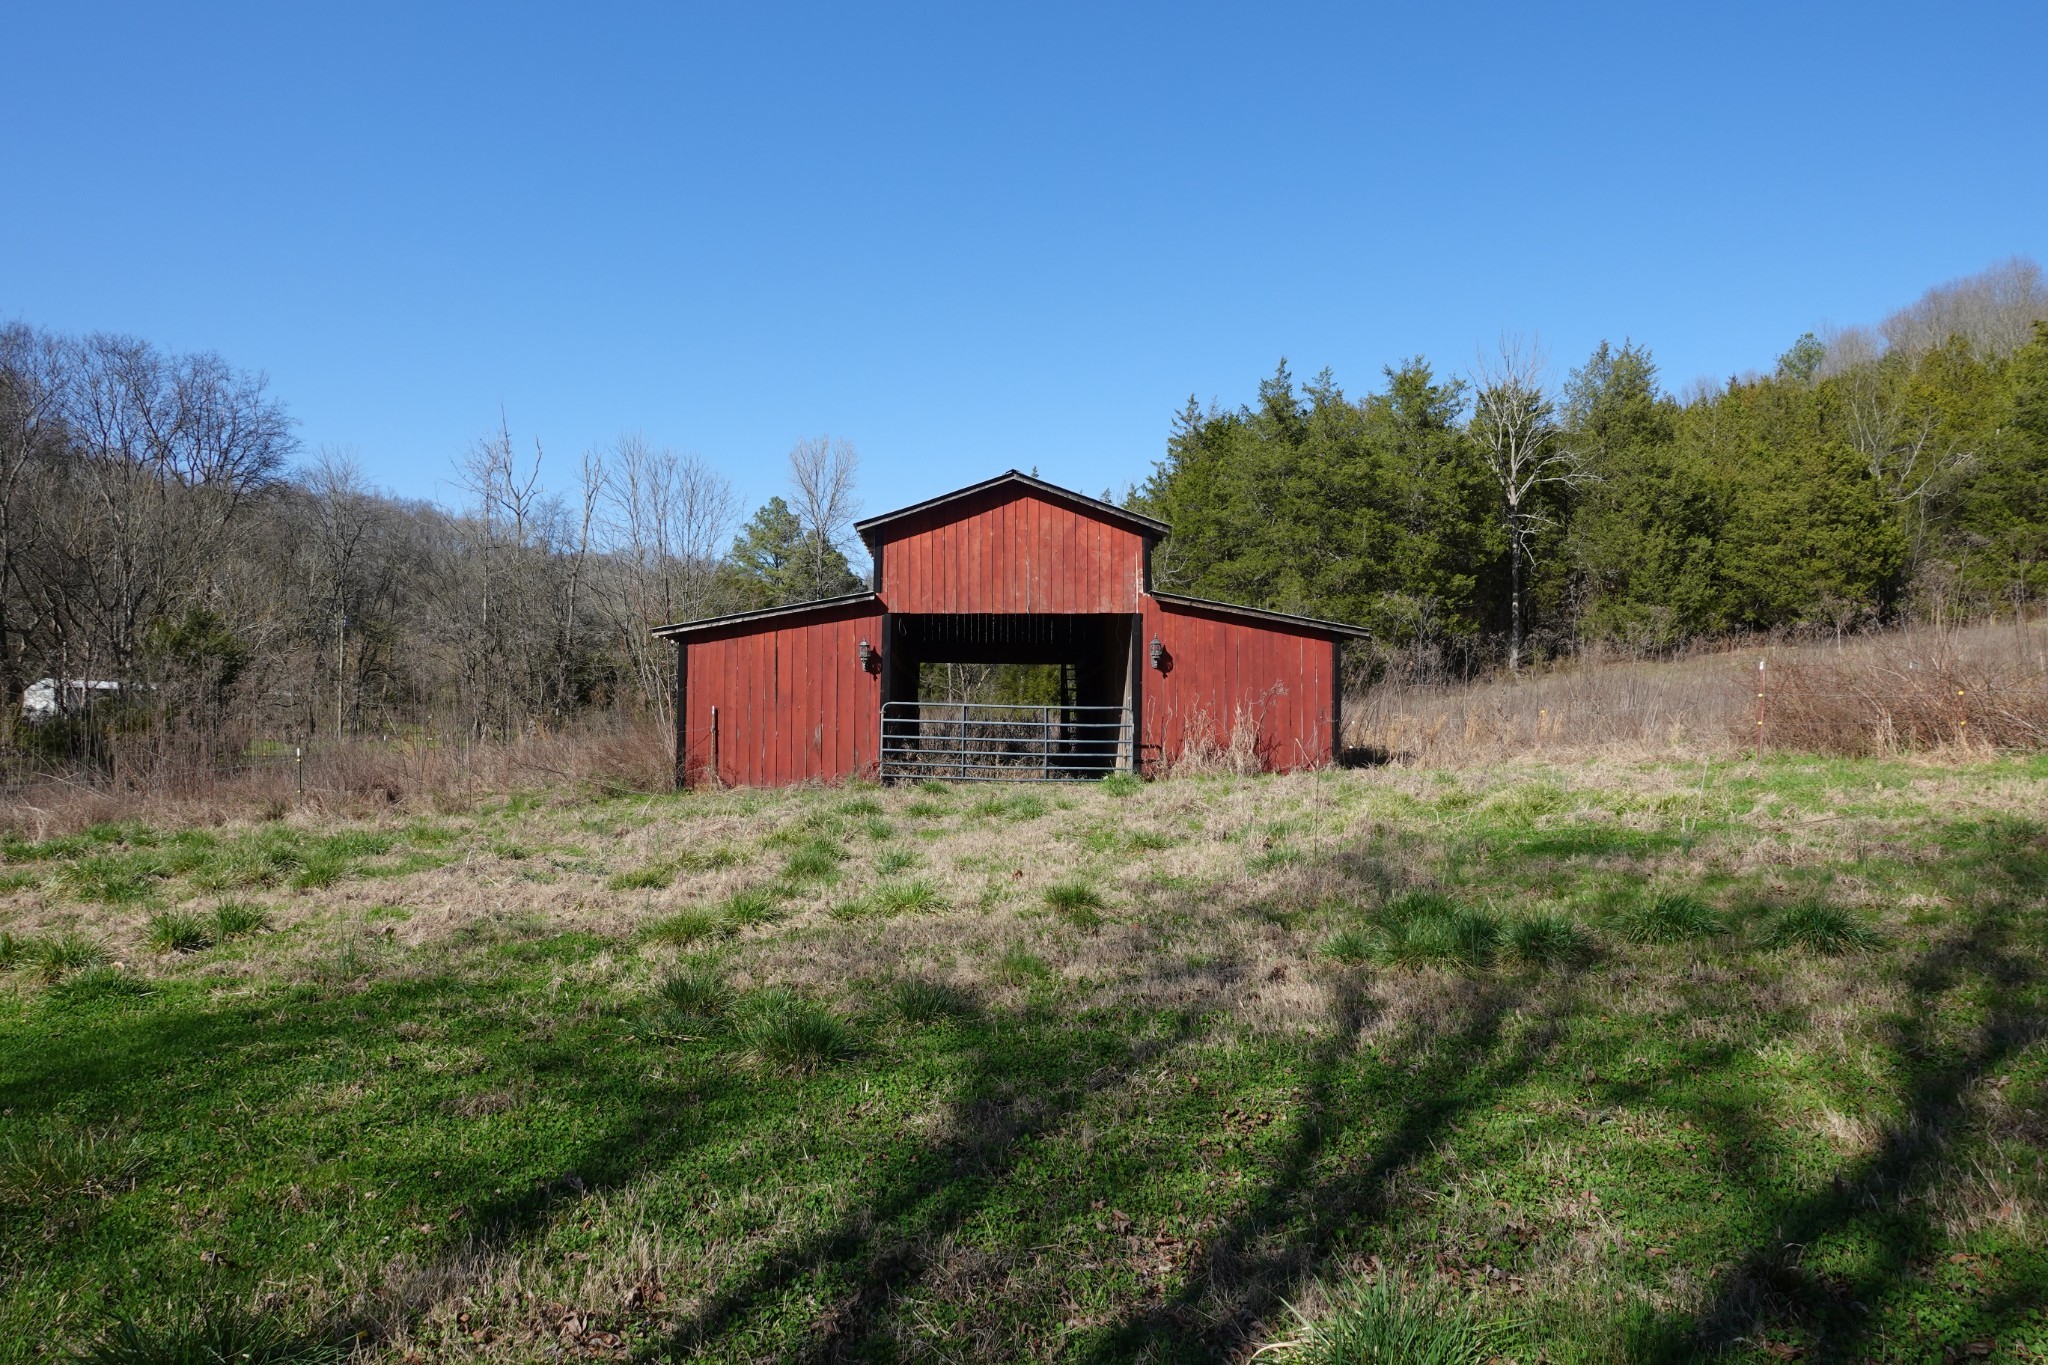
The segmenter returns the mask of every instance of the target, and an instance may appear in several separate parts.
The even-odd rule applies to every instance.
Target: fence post
[[[722,783],[722,775],[719,762],[719,707],[715,705],[709,708],[709,755],[711,775],[711,785],[715,791]]]
[[[303,797],[303,746],[295,746],[294,756],[295,778],[295,784],[298,795]]]
[[[967,707],[966,703],[960,703],[959,718],[956,744],[959,761],[959,780],[967,780],[966,750],[966,727]]]
[[[1757,714],[1756,727],[1756,745],[1755,752],[1756,760],[1760,762],[1764,739],[1765,713],[1765,660],[1760,658],[1758,666]]]

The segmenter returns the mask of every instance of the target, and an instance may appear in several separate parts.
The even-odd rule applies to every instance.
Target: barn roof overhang
[[[1319,634],[1351,638],[1373,638],[1370,631],[1351,624],[1260,609],[1168,592],[1154,590],[1149,595],[1164,606],[1195,610],[1271,624],[1284,625]]]
[[[880,596],[872,591],[856,593],[795,604],[730,614],[656,627],[650,632],[654,637],[680,640],[734,626],[748,626],[758,623],[785,624],[809,616],[829,616],[848,608],[871,604],[880,606]]]
[[[1171,527],[1164,522],[1011,469],[994,477],[915,504],[856,522],[855,529],[872,549],[877,532],[895,522],[934,510],[1013,483],[1051,499],[1159,539],[1169,533]]]

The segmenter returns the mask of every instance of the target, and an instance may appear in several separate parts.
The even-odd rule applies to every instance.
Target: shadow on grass
[[[1889,1026],[1890,1051],[1908,1066],[1901,1116],[1870,1155],[1843,1168],[1818,1192],[1780,1202],[1768,1212],[1773,1232],[1716,1279],[1704,1310],[1649,1318],[1635,1332],[1635,1357],[1653,1363],[1702,1360],[1760,1347],[1773,1338],[1819,1362],[1895,1358],[1900,1345],[1880,1337],[1884,1300],[1936,1274],[1944,1238],[1926,1208],[1927,1188],[1945,1170],[1944,1151],[1970,1123],[1967,1092],[1998,1073],[2044,1031],[2037,970],[2026,951],[2041,949],[2043,896],[2048,893],[2048,834],[2034,821],[2005,820],[1961,828],[1943,868],[1965,910],[1963,921],[1909,964],[1903,974],[1907,1004]],[[1987,1342],[2040,1313],[2048,1298],[2048,1257],[1952,1298],[1941,1339],[1905,1348],[1959,1350]],[[1831,1240],[1865,1247],[1864,1265],[1853,1273],[1819,1274],[1802,1264],[1812,1248]],[[1941,1019],[1960,991],[1984,1016],[1973,1036],[1956,1045],[1944,1039]]]

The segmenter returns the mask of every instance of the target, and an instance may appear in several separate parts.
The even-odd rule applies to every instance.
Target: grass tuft
[[[781,902],[772,890],[765,888],[748,888],[731,893],[720,904],[718,914],[725,924],[735,929],[770,923],[781,917]]]
[[[1387,962],[1403,965],[1441,965],[1477,971],[1491,964],[1504,937],[1501,923],[1491,914],[1461,905],[1435,892],[1411,892],[1390,903],[1380,916],[1385,929],[1382,954]]]
[[[834,881],[839,875],[839,865],[847,856],[845,848],[830,839],[813,838],[793,850],[785,861],[784,872],[791,881]]]
[[[150,948],[157,953],[188,953],[200,951],[211,946],[213,939],[207,924],[197,916],[183,912],[167,911],[150,916],[144,936]]]
[[[1100,779],[1098,787],[1104,794],[1114,798],[1127,798],[1136,794],[1142,789],[1142,781],[1137,775],[1127,772],[1114,772]]]
[[[1772,949],[1798,949],[1826,955],[1834,955],[1878,947],[1883,941],[1883,936],[1848,910],[1822,902],[1808,901],[1785,907],[1771,915],[1764,923],[1758,935],[1759,945]]]
[[[1105,905],[1104,899],[1090,884],[1077,880],[1069,880],[1048,886],[1043,893],[1043,899],[1052,912],[1064,922],[1078,928],[1091,930],[1099,927],[1105,922],[1101,912]]]
[[[853,1037],[845,1023],[819,1003],[785,989],[772,989],[759,993],[747,1001],[738,1027],[738,1039],[748,1055],[763,1068],[806,1073],[853,1052]]]
[[[648,890],[663,889],[672,884],[677,873],[677,867],[672,862],[658,862],[617,873],[607,879],[607,888],[614,891]]]
[[[130,1185],[141,1170],[142,1162],[132,1143],[106,1131],[84,1130],[48,1134],[32,1140],[13,1138],[0,1143],[0,1207],[34,1208],[77,1194],[109,1194]]]
[[[38,940],[34,946],[35,961],[44,980],[54,982],[70,972],[86,970],[104,965],[109,960],[105,948],[97,942],[74,934],[67,934],[58,937]]]
[[[644,930],[644,935],[649,941],[685,946],[722,933],[726,927],[722,919],[713,912],[694,908],[680,911],[656,921]]]
[[[248,1313],[228,1305],[213,1305],[199,1311],[186,1322],[171,1327],[151,1327],[123,1318],[81,1356],[85,1365],[339,1365],[349,1357],[348,1349],[333,1341],[294,1333],[276,1319]]]
[[[1535,913],[1511,922],[1505,930],[1506,949],[1516,961],[1533,968],[1556,968],[1583,965],[1594,957],[1594,944],[1590,935],[1570,917],[1552,913]]]
[[[129,973],[112,966],[96,966],[74,972],[52,986],[50,992],[53,1001],[63,1006],[78,1007],[109,1001],[135,1000],[153,994],[152,988],[148,984]]]
[[[993,965],[992,975],[996,980],[1011,984],[1022,985],[1050,978],[1051,969],[1042,958],[1021,947],[1013,946],[1003,952]]]
[[[1292,1340],[1269,1347],[1277,1359],[1302,1365],[1478,1365],[1501,1357],[1510,1343],[1502,1327],[1483,1323],[1462,1302],[1434,1286],[1396,1284],[1385,1276],[1355,1282],[1333,1293],[1324,1309],[1312,1318],[1295,1311],[1301,1334]]]
[[[687,964],[666,978],[657,986],[656,993],[663,1005],[676,1015],[695,1021],[708,1021],[721,1018],[731,1004],[732,992],[715,966],[707,963]]]
[[[40,947],[40,941],[31,936],[16,934],[10,931],[0,931],[0,970],[10,970],[23,963],[36,958]]]
[[[898,1018],[913,1024],[924,1024],[973,1015],[975,1004],[965,993],[950,985],[921,977],[903,977],[891,982],[885,993],[886,1006]]]
[[[903,848],[894,848],[883,851],[877,859],[874,866],[877,874],[883,876],[890,876],[917,866],[923,860],[921,854],[914,850]]]
[[[1322,949],[1323,955],[1345,965],[1361,965],[1381,956],[1384,949],[1384,939],[1367,929],[1349,928],[1338,932],[1325,942]]]
[[[945,902],[936,888],[928,882],[921,879],[885,884],[876,888],[870,895],[878,910],[891,914],[928,912],[945,908]]]
[[[269,919],[268,912],[259,906],[246,902],[229,901],[218,904],[213,913],[214,932],[218,940],[225,941],[260,932],[268,927]]]
[[[1723,932],[1725,925],[1713,908],[1687,895],[1667,895],[1625,906],[1615,917],[1615,929],[1625,941],[1640,944],[1667,943],[1710,938]]]

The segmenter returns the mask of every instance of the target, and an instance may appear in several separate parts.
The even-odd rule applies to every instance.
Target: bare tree
[[[790,451],[789,461],[796,513],[803,528],[807,589],[813,595],[821,595],[829,574],[834,550],[838,550],[860,507],[854,493],[860,457],[852,443],[842,438],[823,436],[799,441]]]
[[[1470,427],[1502,496],[1503,525],[1507,535],[1510,561],[1510,603],[1509,668],[1518,672],[1525,638],[1525,568],[1533,566],[1533,541],[1549,520],[1539,506],[1541,490],[1547,485],[1575,486],[1593,477],[1577,453],[1560,440],[1552,400],[1544,393],[1545,356],[1537,344],[1504,334],[1494,357],[1481,355],[1474,369],[1475,410]]]
[[[612,627],[649,705],[665,719],[669,708],[668,647],[650,639],[649,628],[708,615],[716,594],[718,557],[737,520],[737,503],[730,484],[696,456],[653,445],[636,433],[617,440],[602,481],[606,538],[613,570]]]

